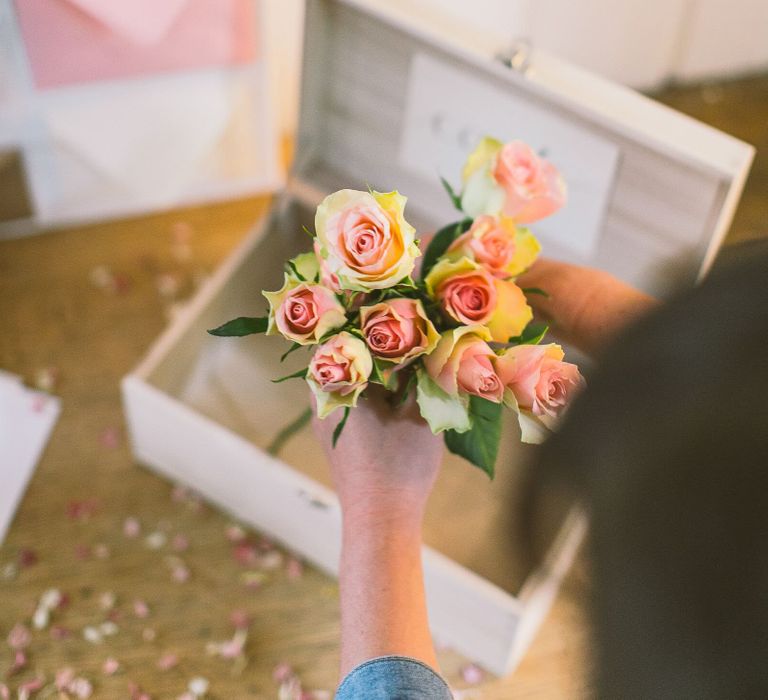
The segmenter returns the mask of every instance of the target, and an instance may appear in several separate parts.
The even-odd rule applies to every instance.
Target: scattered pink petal
[[[230,616],[230,621],[236,629],[247,629],[251,622],[251,616],[246,610],[240,609],[235,609]]]
[[[13,661],[8,671],[8,675],[12,675],[20,671],[26,667],[28,662],[28,658],[25,652],[20,650],[15,651]]]
[[[60,372],[58,368],[52,367],[42,367],[37,370],[35,374],[35,379],[34,383],[36,388],[47,393],[52,393],[55,389],[58,383],[60,376]]]
[[[143,619],[148,618],[150,611],[148,604],[144,601],[140,599],[134,600],[133,607],[134,613],[138,618]]]
[[[188,222],[182,221],[177,221],[172,224],[171,229],[171,237],[173,243],[188,243],[191,241],[194,231],[193,227]]]
[[[115,674],[120,668],[120,663],[116,659],[112,657],[108,657],[105,661],[102,667],[103,674],[110,676]]]
[[[18,564],[21,569],[27,568],[35,565],[38,561],[38,557],[35,551],[29,548],[20,548],[18,555]]]
[[[276,570],[282,566],[284,558],[282,553],[277,550],[273,550],[259,556],[255,564],[261,569],[267,571]]]
[[[15,651],[22,650],[28,647],[31,641],[31,634],[28,628],[24,624],[18,623],[10,630],[7,640],[10,647]]]
[[[233,549],[233,556],[236,562],[244,566],[254,565],[257,560],[257,554],[255,546],[248,542],[238,542]]]
[[[103,447],[109,449],[116,449],[121,445],[122,439],[122,434],[119,428],[112,426],[104,429],[99,436],[99,444]]]
[[[106,544],[102,543],[96,543],[93,548],[93,552],[97,558],[103,560],[109,558],[111,554],[111,550]]]
[[[73,668],[69,667],[65,667],[56,671],[54,683],[58,691],[67,691],[70,685],[75,678],[75,672]]]
[[[266,581],[267,577],[263,572],[257,571],[246,571],[241,574],[241,580],[246,587],[254,590],[260,588],[262,584]]]
[[[175,484],[171,492],[171,497],[174,502],[185,502],[190,494],[189,488],[181,484]]]
[[[189,540],[185,535],[181,534],[176,534],[172,540],[171,545],[174,550],[178,552],[182,552],[187,550],[189,546]]]
[[[290,557],[286,563],[286,574],[289,581],[295,581],[302,578],[304,569],[302,561],[294,557]]]
[[[70,685],[69,690],[74,696],[80,700],[86,700],[91,697],[93,690],[92,684],[86,679],[82,677],[77,677]]]
[[[92,626],[87,626],[83,628],[83,636],[85,640],[92,644],[98,644],[102,643],[104,634],[102,634],[101,630],[96,627]]]
[[[245,530],[241,526],[236,524],[232,524],[227,527],[225,533],[227,538],[230,542],[237,543],[242,541],[246,538],[247,534]]]
[[[105,265],[98,265],[91,269],[89,276],[91,283],[96,287],[103,290],[109,290],[113,284],[113,274],[110,268]]]
[[[134,682],[129,682],[129,694],[130,700],[151,700],[151,696],[147,693],[143,691],[139,685]]]
[[[279,662],[274,668],[272,674],[273,680],[278,683],[282,683],[292,678],[294,674],[292,667],[286,662]]]
[[[102,610],[108,611],[114,608],[116,604],[117,599],[116,594],[112,591],[106,591],[99,596],[99,605]]]
[[[163,532],[158,530],[151,533],[146,537],[145,542],[147,547],[154,550],[158,550],[165,546],[167,539],[167,535]]]
[[[190,570],[183,564],[177,564],[172,567],[171,575],[173,580],[178,583],[183,583],[189,580],[190,576]]]
[[[44,685],[44,677],[37,677],[37,678],[26,681],[19,685],[17,691],[19,700],[27,700],[31,694],[40,690]]]
[[[177,666],[179,662],[178,656],[173,653],[167,653],[158,658],[157,665],[158,669],[163,671],[167,671]]]
[[[50,635],[53,640],[59,641],[70,638],[72,636],[72,632],[69,628],[59,625],[53,625],[50,630]]]
[[[152,628],[147,627],[143,629],[142,634],[142,639],[146,642],[151,642],[155,640],[157,635],[156,631]]]
[[[242,655],[245,643],[247,640],[247,630],[239,629],[235,631],[232,639],[221,642],[209,642],[206,646],[206,650],[208,654],[227,659],[234,659]]]
[[[196,698],[202,697],[208,692],[209,686],[208,680],[202,677],[196,677],[191,679],[188,685],[188,691]]]
[[[66,511],[67,517],[72,520],[83,521],[90,519],[96,512],[98,510],[99,504],[96,499],[87,499],[85,500],[75,500],[71,501],[67,504]]]
[[[9,687],[4,683],[0,683],[0,700],[10,700],[11,694]]]
[[[195,696],[191,693],[187,691],[178,696],[177,700],[195,700]]]
[[[134,517],[129,517],[124,521],[123,528],[123,533],[125,537],[130,538],[134,538],[138,536],[141,531],[141,527],[140,523],[138,519]]]
[[[119,632],[119,628],[112,620],[107,620],[99,625],[99,630],[103,636],[113,636]]]
[[[115,273],[113,277],[112,283],[110,291],[116,294],[124,294],[130,291],[133,285],[133,281],[131,277],[125,273]]]
[[[79,561],[86,561],[91,558],[92,551],[90,546],[85,544],[79,544],[75,546],[75,558]]]
[[[158,292],[160,296],[169,299],[176,297],[179,292],[181,285],[181,281],[178,275],[166,272],[157,275],[155,281]]]
[[[480,667],[473,663],[469,663],[461,668],[460,673],[463,680],[467,683],[472,685],[476,685],[482,682],[485,677],[485,673]]]

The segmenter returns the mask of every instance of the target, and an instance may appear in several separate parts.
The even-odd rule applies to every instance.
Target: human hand
[[[358,514],[384,518],[404,518],[414,523],[420,522],[427,499],[434,484],[442,458],[443,444],[439,436],[434,435],[420,415],[415,399],[411,397],[400,407],[394,407],[390,401],[392,394],[373,385],[368,389],[356,408],[352,409],[336,447],[332,447],[332,434],[342,415],[340,410],[323,420],[313,417],[313,428],[324,449],[331,467],[332,477],[346,519]]]
[[[595,354],[615,335],[637,318],[652,309],[658,302],[652,297],[628,285],[602,270],[568,264],[541,257],[526,273],[518,278],[517,283],[522,288],[537,287],[547,292],[549,296],[529,295],[528,300],[538,316],[551,324],[553,333],[588,354]]]

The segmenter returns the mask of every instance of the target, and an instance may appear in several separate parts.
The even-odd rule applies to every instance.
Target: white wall
[[[458,19],[482,31],[503,32],[509,39],[528,38],[537,46],[614,80],[639,89],[650,89],[670,80],[697,81],[768,69],[768,0],[409,0]],[[295,128],[303,10],[303,0],[264,0],[268,19],[268,49],[273,59],[273,79],[281,124],[288,133]]]

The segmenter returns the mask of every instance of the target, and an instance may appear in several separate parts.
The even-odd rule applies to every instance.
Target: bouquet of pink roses
[[[326,197],[315,211],[314,249],[287,261],[282,289],[263,293],[270,305],[267,317],[241,317],[208,332],[220,336],[242,336],[256,333],[279,334],[293,343],[288,352],[307,346],[313,351],[307,367],[277,381],[303,377],[315,396],[318,416],[323,419],[338,409],[344,411],[333,435],[336,445],[350,411],[371,384],[378,384],[402,401],[414,390],[420,412],[434,433],[442,433],[447,447],[493,476],[504,406],[517,414],[523,442],[540,442],[583,381],[576,366],[564,361],[560,345],[542,343],[548,327],[536,324],[525,294],[543,294],[542,290],[520,288],[514,280],[535,261],[541,245],[525,225],[556,212],[566,201],[565,185],[556,168],[520,141],[504,144],[486,137],[469,157],[462,172],[463,188],[458,195],[444,179],[445,189],[464,218],[439,230],[424,250],[419,274],[414,278],[421,251],[415,230],[404,217],[406,198],[397,192],[341,190]]]

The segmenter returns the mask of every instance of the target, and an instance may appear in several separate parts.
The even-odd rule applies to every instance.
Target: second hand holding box
[[[327,194],[343,187],[399,190],[410,197],[406,215],[422,235],[455,218],[436,175],[451,176],[482,134],[527,140],[561,168],[571,187],[571,203],[536,229],[546,251],[554,257],[599,266],[652,293],[662,293],[673,274],[677,282],[692,284],[711,262],[733,213],[753,152],[749,146],[621,88],[536,52],[499,59],[489,37],[472,37],[462,28],[443,27],[435,16],[413,17],[407,3],[352,0],[312,0],[308,1],[300,130],[296,163],[287,190],[276,199],[272,212],[221,268],[122,385],[135,454],[142,463],[196,489],[213,502],[280,541],[329,573],[336,574],[340,547],[340,514],[323,457],[309,429],[295,436],[276,459],[265,451],[278,432],[307,406],[309,392],[302,382],[272,384],[270,380],[299,368],[305,360],[278,361],[285,347],[279,338],[213,339],[204,332],[232,317],[260,315],[263,310],[261,290],[281,287],[282,261],[310,247],[302,226],[312,228],[315,205]],[[574,556],[586,525],[568,503],[553,503],[546,526],[551,544],[545,564],[533,571],[514,548],[511,516],[522,464],[535,448],[518,445],[516,421],[510,420],[504,434],[495,482],[448,454],[426,518],[424,563],[431,624],[438,639],[500,674],[512,671],[528,646]]]

